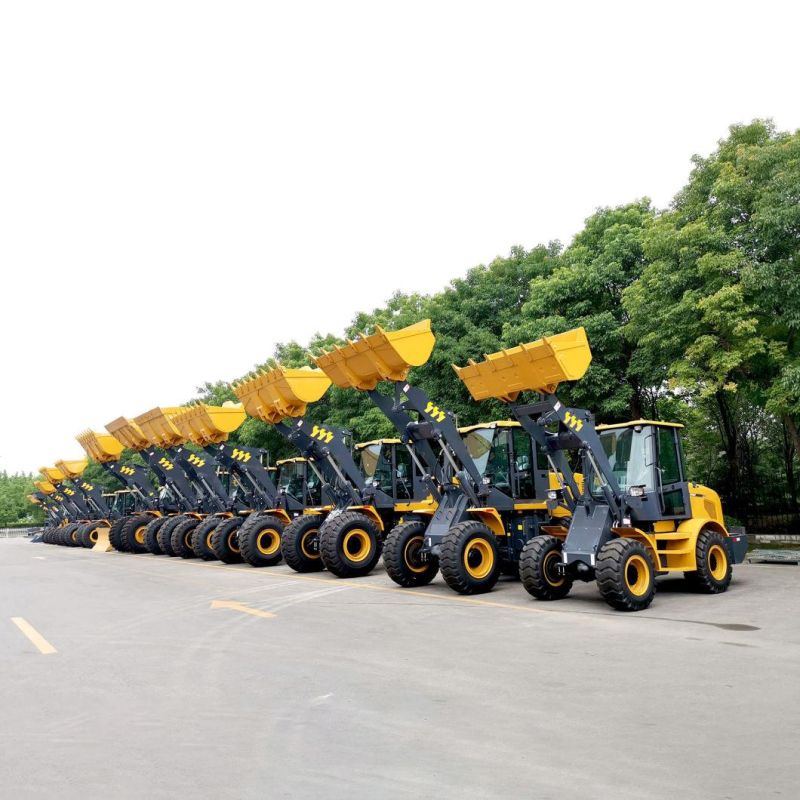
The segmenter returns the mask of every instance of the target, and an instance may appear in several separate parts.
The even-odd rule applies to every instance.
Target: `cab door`
[[[657,476],[659,483],[659,492],[662,512],[665,517],[672,518],[686,518],[690,516],[688,487],[685,476],[677,428],[657,426],[656,431],[657,455]]]

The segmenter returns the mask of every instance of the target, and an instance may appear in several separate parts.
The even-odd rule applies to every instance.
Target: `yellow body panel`
[[[384,524],[382,519],[374,507],[369,505],[357,505],[348,507],[348,511],[356,511],[364,514],[371,518],[376,524],[382,533],[384,530]]]
[[[83,459],[79,460],[72,460],[68,461],[64,460],[55,461],[56,466],[67,478],[72,479],[80,477],[88,466],[88,459]]]
[[[110,527],[105,525],[95,529],[98,538],[92,547],[92,551],[105,552],[109,552],[113,550],[109,537]]]
[[[506,401],[515,401],[520,392],[528,390],[544,393],[553,393],[560,382],[567,380],[576,380],[582,377],[588,368],[592,357],[585,330],[583,327],[487,355],[484,361],[477,363],[471,360],[466,367],[452,366],[475,400],[496,398]]]
[[[318,401],[330,387],[331,381],[325,373],[318,369],[305,368],[295,369],[279,367],[233,384],[232,389],[242,403],[247,414],[270,423],[276,423],[288,417],[299,417],[304,415],[308,404]]]
[[[77,440],[89,456],[99,463],[106,463],[118,460],[125,446],[113,436],[107,433],[101,433],[88,430],[76,436]]]
[[[183,435],[172,421],[172,417],[182,412],[183,408],[165,408],[157,407],[133,419],[152,444],[164,448],[169,448],[185,444],[188,438]]]
[[[690,507],[692,518],[707,518],[716,522],[724,528],[724,517],[720,498],[717,492],[709,488],[702,485],[690,482],[688,486],[690,498]]]
[[[200,403],[184,409],[172,417],[172,421],[184,437],[201,446],[220,443],[227,440],[230,433],[236,430],[245,420],[246,414],[241,404],[228,403],[221,406],[212,406]]]
[[[308,460],[304,457],[297,456],[299,457],[292,457],[276,461],[276,467],[286,463],[305,462]]]
[[[40,467],[40,471],[47,481],[56,484],[64,480],[66,476],[62,471],[55,467]]]
[[[496,420],[494,421],[459,427],[458,430],[460,434],[465,434],[475,430],[489,429],[499,427],[516,428],[520,428],[521,424],[517,421],[513,420]]]
[[[365,442],[362,442],[355,444],[355,449],[360,450],[364,448],[372,445],[395,444],[401,444],[401,440],[396,438],[385,438],[383,439],[378,439]]]
[[[435,337],[431,330],[431,320],[427,319],[396,331],[388,332],[376,325],[376,332],[322,354],[314,359],[316,363],[339,388],[352,388],[364,391],[374,389],[380,381],[403,381],[412,367],[427,363],[435,343]]]
[[[105,426],[109,433],[125,447],[139,451],[147,447],[151,444],[141,429],[136,422],[125,417],[119,417]]]
[[[596,430],[600,431],[625,427],[633,427],[649,425],[660,427],[684,428],[683,424],[665,421],[660,421],[639,419],[630,421],[618,423],[601,424],[596,426]]]

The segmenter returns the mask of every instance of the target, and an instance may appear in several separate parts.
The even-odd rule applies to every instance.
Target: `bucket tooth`
[[[134,421],[152,444],[166,449],[184,444],[188,440],[181,433],[172,421],[172,417],[184,410],[179,407],[171,407],[165,408],[157,407],[133,419]]]
[[[339,388],[352,388],[360,390],[372,390],[382,381],[404,381],[411,367],[427,363],[435,343],[435,337],[431,330],[431,321],[426,319],[397,331],[388,332],[376,325],[376,332],[322,354],[314,358],[315,362]]]
[[[125,447],[133,449],[137,451],[143,450],[152,444],[138,425],[132,420],[125,417],[119,417],[105,426],[109,433]]]
[[[452,366],[475,400],[495,398],[505,401],[514,401],[522,391],[534,391],[547,394],[553,393],[560,382],[577,380],[583,376],[588,368],[592,357],[585,329],[581,327],[562,333],[487,355],[484,361],[477,363],[471,361],[466,367]]]
[[[87,430],[77,436],[76,439],[89,456],[95,461],[99,463],[105,463],[118,460],[125,446],[110,434]]]
[[[61,470],[55,467],[40,467],[40,471],[46,480],[53,484],[57,484],[64,480],[66,476]]]
[[[60,460],[55,462],[55,466],[69,479],[75,479],[80,477],[83,473],[88,465],[88,459],[82,459],[80,460]]]
[[[227,403],[220,406],[212,406],[201,403],[186,408],[172,418],[173,423],[185,438],[201,446],[220,443],[226,441],[231,433],[237,429],[244,421],[246,414],[242,404]]]
[[[287,417],[299,417],[304,415],[308,404],[318,401],[325,393],[331,385],[331,379],[321,370],[307,367],[299,368],[290,368],[278,367],[236,383],[231,388],[242,403],[247,414],[273,424],[279,422]]]

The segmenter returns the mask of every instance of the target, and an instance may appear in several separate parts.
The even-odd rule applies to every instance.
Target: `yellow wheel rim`
[[[543,575],[548,584],[554,587],[559,587],[565,582],[563,577],[556,577],[555,564],[560,563],[561,559],[560,555],[558,551],[553,550],[547,553],[543,561],[542,568]]]
[[[135,539],[138,544],[144,544],[144,533],[146,525],[136,529],[134,536]]]
[[[314,560],[320,558],[319,553],[314,553],[308,546],[309,542],[317,536],[318,532],[316,527],[305,532],[302,536],[300,542],[300,547],[301,551],[306,558]]]
[[[634,596],[643,596],[648,590],[650,586],[651,578],[649,566],[645,558],[637,554],[630,556],[625,565],[625,580],[627,588]]]
[[[344,552],[348,559],[354,562],[359,562],[365,560],[371,551],[372,543],[371,538],[367,532],[361,529],[356,528],[349,531],[345,534],[342,544]]]
[[[192,550],[192,537],[193,531],[189,531],[185,536],[184,541],[185,546],[187,549]]]
[[[237,537],[237,533],[234,529],[228,536],[227,544],[230,550],[235,553],[239,553],[240,551],[238,544]]]
[[[208,550],[210,551],[213,549],[212,546],[213,528],[212,531],[207,534],[206,541],[206,545]]]
[[[280,534],[274,529],[269,528],[259,532],[256,542],[257,549],[262,555],[269,556],[275,554],[280,547]]]
[[[423,544],[423,535],[411,537],[406,543],[404,547],[403,554],[404,563],[407,569],[412,572],[418,574],[425,572],[428,565],[423,563],[419,564],[417,556],[419,551]],[[415,566],[415,560],[417,563]]]
[[[716,581],[723,581],[726,577],[728,566],[728,558],[724,548],[719,545],[715,544],[709,550],[707,558],[709,572]]]
[[[475,538],[468,542],[463,555],[463,562],[466,570],[470,577],[479,580],[486,578],[492,571],[494,564],[494,554],[492,549],[488,542],[481,538]]]
[[[96,543],[98,541],[98,537],[99,535],[96,529],[93,529],[89,534],[89,539],[92,543]]]

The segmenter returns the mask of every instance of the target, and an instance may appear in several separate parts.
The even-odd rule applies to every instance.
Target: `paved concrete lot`
[[[11,798],[406,798],[795,798],[800,792],[797,758],[800,718],[800,567],[741,565],[727,594],[713,597],[689,594],[679,579],[662,583],[652,609],[635,615],[612,612],[600,599],[593,584],[576,586],[570,598],[555,604],[536,603],[511,579],[486,596],[464,600],[438,580],[422,591],[397,589],[381,569],[367,578],[343,582],[325,573],[301,577],[284,566],[268,569],[56,547],[11,540],[0,542],[0,732],[0,796]]]

